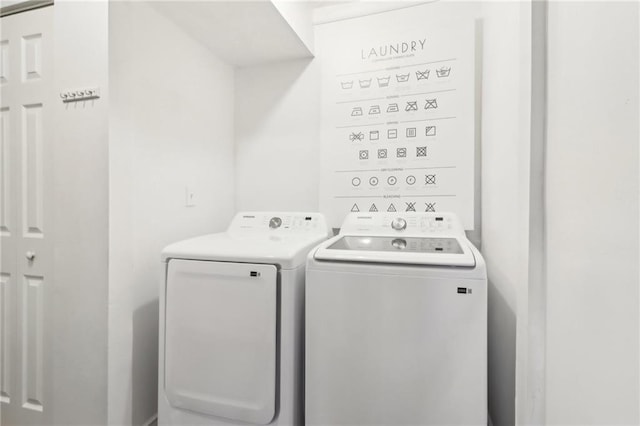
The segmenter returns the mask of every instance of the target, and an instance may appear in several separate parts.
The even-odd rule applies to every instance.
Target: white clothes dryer
[[[303,421],[303,315],[305,258],[310,249],[329,236],[328,228],[322,215],[315,213],[261,213],[237,213],[226,232],[199,237],[169,245],[162,252],[163,278],[160,295],[159,378],[158,416],[160,425],[301,425]]]
[[[487,425],[487,280],[484,260],[478,250],[467,240],[463,228],[455,215],[447,213],[408,213],[350,213],[337,236],[319,245],[308,255],[306,288],[305,407],[306,424],[311,426],[366,425]]]

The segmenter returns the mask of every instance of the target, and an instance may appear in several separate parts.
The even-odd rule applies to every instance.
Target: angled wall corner
[[[194,39],[203,44],[222,60],[235,67],[244,67],[296,59],[309,58],[313,56],[308,44],[310,43],[306,27],[303,9],[293,5],[282,7],[283,13],[270,1],[225,1],[191,2],[167,1],[165,2],[145,2],[172,21]]]
[[[281,15],[291,29],[305,46],[312,56],[314,53],[314,40],[313,17],[315,6],[313,2],[307,1],[296,1],[296,2],[281,0],[269,0]]]

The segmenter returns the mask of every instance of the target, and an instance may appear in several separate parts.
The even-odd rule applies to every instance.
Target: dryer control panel
[[[351,213],[346,217],[339,234],[348,235],[367,235],[390,236],[398,235],[422,237],[427,236],[440,236],[465,237],[464,229],[455,214],[450,213],[399,212],[401,213]]]
[[[233,235],[241,235],[248,234],[255,235],[260,233],[282,235],[302,234],[306,235],[314,233],[320,233],[324,235],[328,234],[328,228],[323,216],[317,213],[295,212],[241,212],[236,215],[229,226],[227,232]]]

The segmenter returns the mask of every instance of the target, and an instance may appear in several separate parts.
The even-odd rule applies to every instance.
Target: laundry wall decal
[[[320,137],[320,208],[334,228],[340,226],[345,214],[355,208],[368,213],[373,205],[380,212],[436,210],[456,212],[468,230],[474,226],[475,122],[476,25],[472,19],[461,18],[456,22],[442,22],[434,17],[428,5],[419,6],[323,24],[316,28],[316,57],[320,66],[322,102]],[[412,40],[416,42],[415,49],[410,48]]]

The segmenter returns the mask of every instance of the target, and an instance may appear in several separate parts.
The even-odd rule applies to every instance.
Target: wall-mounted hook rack
[[[89,100],[96,99],[100,98],[99,89],[97,88],[87,88],[85,89],[68,90],[60,93],[60,97],[64,103],[83,101]]]

